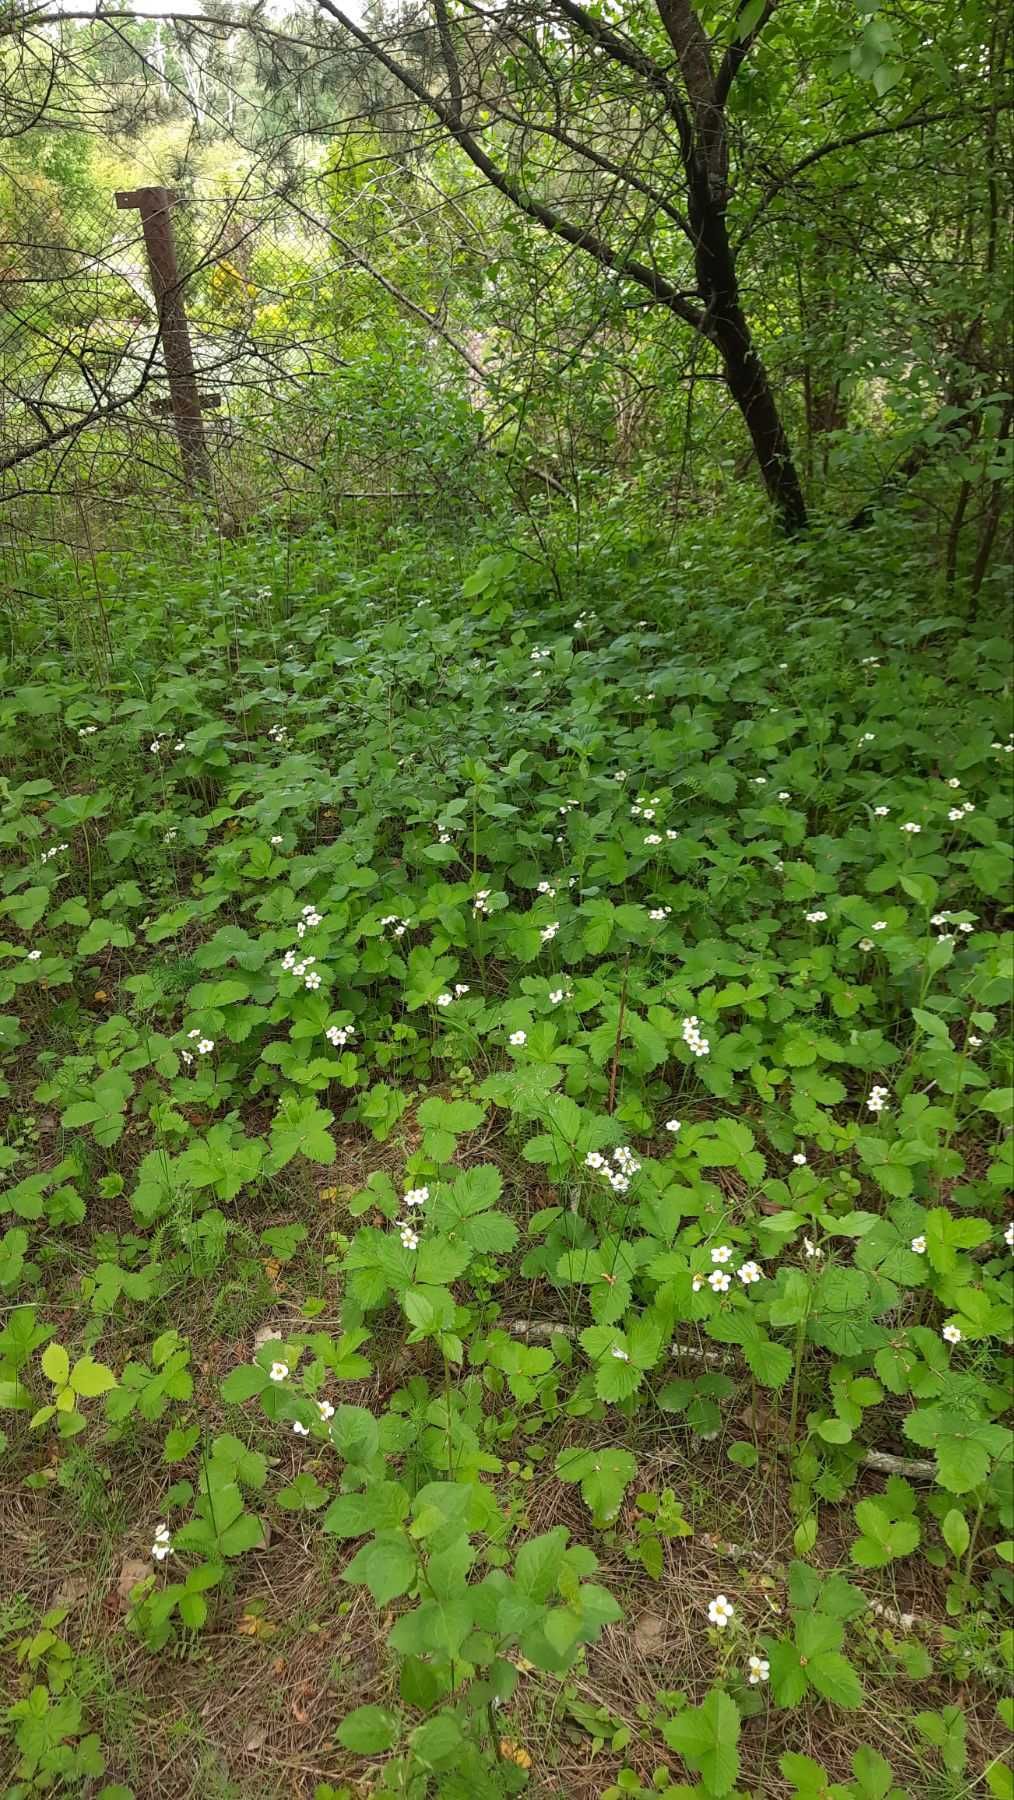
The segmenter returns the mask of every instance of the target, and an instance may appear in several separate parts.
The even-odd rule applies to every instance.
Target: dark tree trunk
[[[791,535],[807,526],[806,504],[788,439],[766,371],[754,345],[750,328],[740,301],[735,262],[726,227],[723,195],[716,194],[706,169],[699,165],[692,173],[690,218],[694,233],[697,279],[704,302],[708,332],[720,353],[728,387],[744,419],[767,492],[783,530]]]

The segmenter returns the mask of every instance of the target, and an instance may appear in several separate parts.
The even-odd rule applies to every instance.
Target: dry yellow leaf
[[[277,1632],[277,1626],[258,1614],[246,1612],[237,1623],[236,1628],[237,1635],[245,1635],[257,1640],[267,1640]]]
[[[532,1768],[532,1758],[526,1750],[511,1739],[503,1738],[500,1742],[499,1749],[502,1758],[513,1763],[520,1768],[526,1770]]]

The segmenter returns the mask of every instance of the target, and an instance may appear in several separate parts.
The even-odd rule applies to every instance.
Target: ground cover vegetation
[[[705,0],[428,0],[408,6],[65,7],[15,0],[0,25],[0,1786],[6,1800],[902,1800],[1012,1800],[1012,888],[1010,124],[1010,19],[984,0]],[[162,282],[169,238],[194,361]]]
[[[296,541],[262,528],[232,546],[94,559],[72,593],[69,562],[30,555],[20,574],[35,598],[8,627],[2,716],[4,1204],[0,1402],[4,1410],[4,1737],[13,1797],[39,1793],[468,1797],[510,1795],[1008,1795],[1010,1499],[1010,952],[1009,641],[992,626],[921,604],[925,561],[908,527],[751,549],[756,522],[701,529],[670,550],[607,513],[576,553],[501,534],[493,545],[406,528],[383,548],[321,531]]]

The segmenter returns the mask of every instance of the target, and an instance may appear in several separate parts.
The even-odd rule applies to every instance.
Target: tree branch
[[[388,50],[330,0],[317,0],[317,5],[355,39],[443,124],[454,140],[491,185],[523,213],[540,224],[553,235],[583,251],[616,274],[647,289],[656,301],[705,336],[710,334],[705,314],[687,301],[678,289],[640,260],[618,252],[588,228],[576,224],[551,207],[525,192],[519,183],[486,153],[473,133],[455,116],[453,105],[428,90],[407,67],[391,55]]]
[[[683,97],[664,69],[637,46],[629,42],[589,13],[574,0],[554,0],[557,9],[575,26],[612,60],[639,76],[662,97],[670,114],[676,122],[684,161],[690,156],[692,148],[692,129]]]
[[[715,99],[717,105],[724,108],[731,87],[740,68],[775,11],[778,0],[766,0],[765,6],[752,28],[744,35],[728,46],[722,59],[715,82]],[[737,21],[742,17],[749,0],[741,0],[736,15]]]

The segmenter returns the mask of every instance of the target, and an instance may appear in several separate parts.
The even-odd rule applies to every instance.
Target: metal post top
[[[175,190],[154,186],[117,191],[114,196],[117,208],[121,210],[132,209],[148,209],[155,210],[169,207],[176,203],[178,196]]]

